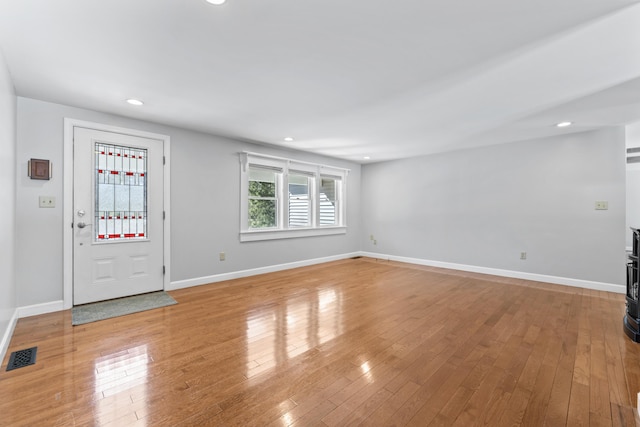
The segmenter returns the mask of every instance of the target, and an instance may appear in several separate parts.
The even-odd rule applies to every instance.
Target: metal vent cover
[[[33,347],[27,349],[19,350],[11,353],[8,365],[6,371],[14,370],[15,369],[30,365],[35,364],[36,360],[37,347]]]

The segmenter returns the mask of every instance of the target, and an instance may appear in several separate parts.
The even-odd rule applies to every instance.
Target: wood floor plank
[[[603,324],[604,324],[603,307],[603,299],[599,296],[591,298],[591,311],[598,313],[601,315],[591,317],[591,381],[589,389],[590,393],[590,423],[594,425],[594,420],[598,420],[597,425],[611,425],[611,414],[609,384],[608,378],[605,340]]]
[[[389,425],[389,420],[402,405],[414,394],[420,389],[419,385],[411,381],[407,381],[404,386],[394,393],[385,388],[388,392],[392,393],[390,397],[379,405],[377,409],[361,422],[361,425],[372,426],[378,426]]]
[[[574,382],[572,385],[569,404],[567,425],[576,426],[584,426],[589,425],[589,386],[579,382]]]
[[[567,300],[563,313],[566,317],[566,325],[560,336],[562,345],[561,347],[560,356],[556,370],[545,421],[548,425],[562,425],[566,423],[573,375],[573,367],[575,363],[577,340],[577,334],[579,318],[577,316],[580,312],[577,308],[580,302],[578,297],[574,296],[571,300]]]
[[[611,406],[612,420],[612,426],[617,427],[637,427],[637,425],[640,425],[638,418],[637,412],[633,408],[629,407],[624,407],[616,404],[612,404]]]
[[[625,337],[622,327],[624,295],[362,257],[173,291],[177,305],[74,327],[69,310],[19,319],[8,352],[38,345],[37,364],[6,372],[7,355],[0,370],[0,424],[13,426],[120,425],[161,426],[375,426],[572,425],[637,426],[636,400],[640,385],[640,345]]]

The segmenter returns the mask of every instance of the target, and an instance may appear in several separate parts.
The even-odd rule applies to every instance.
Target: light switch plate
[[[55,206],[55,197],[51,196],[39,196],[39,207],[42,208],[54,208]]]

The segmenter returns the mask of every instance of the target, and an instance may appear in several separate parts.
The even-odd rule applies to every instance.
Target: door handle
[[[93,225],[92,224],[88,224],[83,222],[78,222],[77,225],[78,228],[82,229],[89,225]]]

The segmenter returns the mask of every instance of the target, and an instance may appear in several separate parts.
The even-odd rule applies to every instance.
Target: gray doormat
[[[72,325],[79,325],[106,319],[172,305],[177,304],[175,300],[164,291],[150,293],[106,301],[76,306],[72,308]]]

